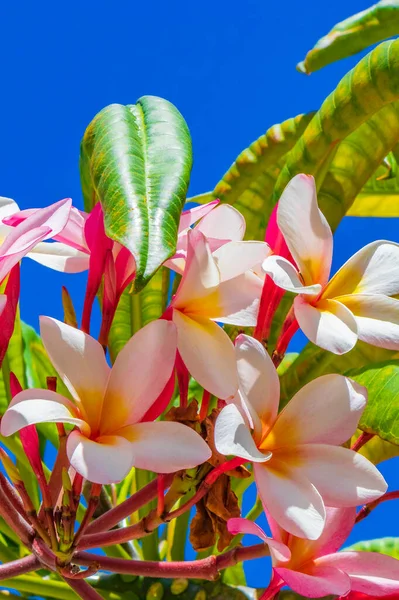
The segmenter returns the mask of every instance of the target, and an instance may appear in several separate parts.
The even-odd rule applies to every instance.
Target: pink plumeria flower
[[[212,253],[203,232],[191,229],[188,233],[188,244],[186,265],[180,285],[165,315],[173,322],[177,332],[177,346],[181,357],[189,372],[206,390],[220,398],[224,399],[235,395],[237,388],[237,381],[234,350],[233,344],[227,334],[216,322],[245,326],[255,326],[262,284],[261,279],[249,270],[255,265],[260,264],[263,256],[267,256],[269,249],[264,242],[228,242]]]
[[[21,392],[14,397],[1,421],[1,433],[7,437],[25,426],[43,422],[62,422],[77,426],[67,437],[67,454],[73,468],[85,478],[95,483],[105,484],[121,481],[133,466],[159,473],[168,473],[196,466],[209,459],[211,452],[204,440],[192,429],[176,422],[140,422],[162,392],[170,378],[175,361],[176,347],[176,331],[172,324],[166,321],[150,323],[133,336],[118,355],[112,369],[107,364],[102,346],[93,338],[81,331],[48,317],[41,317],[41,336],[49,357],[72,396],[73,402],[55,392],[41,389],[30,389]]]
[[[244,217],[234,208],[227,204],[219,205],[219,201],[215,200],[204,205],[195,207],[182,213],[180,221],[179,228],[176,252],[174,256],[163,264],[181,275],[184,270],[187,257],[188,239],[188,233],[192,225],[197,224],[194,229],[203,233],[212,251],[216,250],[229,241],[242,241],[245,233],[246,226]]]
[[[231,533],[250,534],[255,535],[269,545],[273,568],[273,581],[261,600],[270,600],[284,584],[289,586],[292,590],[305,597],[316,598],[331,594],[345,597],[351,591],[349,598],[361,598],[362,593],[367,594],[369,598],[385,597],[392,594],[392,598],[399,598],[399,560],[374,552],[338,551],[349,535],[355,523],[356,508],[327,508],[325,529],[317,541],[306,540],[287,534],[268,514],[268,519],[274,539],[268,538],[260,527],[247,519],[239,518],[229,519],[228,528]]]
[[[259,342],[247,335],[238,335],[235,346],[239,384],[239,391],[233,403],[227,405],[218,416],[215,426],[215,445],[220,454],[237,456],[253,463],[256,485],[265,509],[287,531],[296,536],[317,539],[322,533],[325,521],[325,506],[349,507],[369,502],[381,496],[387,490],[387,484],[377,469],[363,456],[340,446],[350,438],[355,430],[366,403],[367,390],[344,376],[333,374],[318,378],[303,387],[279,414],[280,385],[276,370],[268,354]]]
[[[80,247],[74,247],[62,241],[50,243],[43,242],[39,240],[29,251],[26,256],[39,263],[55,270],[70,273],[74,273],[83,271],[87,269],[89,262],[87,253]],[[27,218],[31,218],[35,213],[39,213],[44,209],[31,209],[20,211],[18,205],[14,200],[0,196],[0,243],[3,243],[7,236],[12,233],[16,226],[24,222]],[[52,231],[52,235],[45,238],[51,237],[55,239],[59,239],[64,240],[62,233],[67,236],[72,224],[79,220],[83,222],[83,217],[80,217],[79,211],[71,207],[71,200],[61,201],[68,203],[70,209],[69,216],[62,229],[58,228]]]
[[[262,266],[265,272],[271,276],[276,284],[284,289],[298,294],[293,306],[296,319],[303,332],[314,344],[337,354],[346,353],[354,347],[358,339],[383,348],[399,349],[399,300],[390,297],[399,294],[399,245],[392,242],[378,241],[368,244],[348,260],[329,281],[332,258],[333,239],[331,230],[324,216],[318,208],[315,184],[313,177],[298,174],[288,185],[279,201],[277,222],[297,266],[297,270],[290,261],[278,256],[272,256],[266,259]]]

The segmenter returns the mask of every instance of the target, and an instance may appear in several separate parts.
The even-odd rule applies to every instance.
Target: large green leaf
[[[349,371],[348,375],[367,388],[368,394],[368,402],[359,423],[359,429],[366,432],[375,434],[384,440],[399,445],[399,363],[396,359],[383,363],[377,364],[359,371]]]
[[[384,218],[391,217],[399,217],[399,168],[392,178],[381,179],[377,176],[382,174],[382,166],[376,173],[374,177],[370,178],[358,195],[347,213],[348,216],[363,217],[380,217]],[[397,155],[397,147],[394,154]]]
[[[332,30],[318,41],[312,50],[308,52],[304,60],[297,65],[298,70],[308,74],[322,68],[331,63],[357,53],[373,44],[399,34],[399,2],[395,0],[381,0],[381,1],[367,9],[348,18],[334,26]]]
[[[99,112],[87,128],[82,141],[80,164],[82,185],[86,210],[90,210],[96,201],[101,201],[104,212],[106,233],[113,239],[127,247],[135,257],[137,265],[135,284],[136,291],[141,289],[166,259],[173,255],[176,245],[178,225],[188,186],[192,162],[191,140],[187,126],[179,111],[169,102],[161,98],[144,95],[136,104],[125,106],[117,104],[110,105]]]
[[[399,559],[399,538],[388,537],[366,541],[357,542],[349,547],[347,547],[343,550],[361,551],[374,552],[390,556],[396,559]]]
[[[399,98],[399,39],[381,44],[358,63],[341,81],[333,92],[327,97],[299,140],[289,154],[285,165],[280,174],[273,193],[273,202],[276,203],[286,185],[293,176],[301,172],[316,174],[331,154],[336,144],[343,140],[385,106],[393,102]]]

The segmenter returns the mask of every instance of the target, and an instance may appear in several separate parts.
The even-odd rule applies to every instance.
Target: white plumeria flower
[[[279,287],[298,294],[294,302],[294,312],[300,328],[313,343],[336,354],[342,354],[351,350],[359,339],[376,346],[395,350],[399,349],[399,300],[390,297],[399,294],[399,244],[387,241],[377,241],[369,244],[352,256],[329,281],[332,258],[333,240],[331,229],[318,207],[314,177],[297,174],[288,185],[279,200],[277,218],[278,224],[297,267],[283,257],[271,256],[265,260],[262,267]]]
[[[176,350],[176,333],[172,324],[166,321],[151,323],[136,333],[118,355],[112,369],[107,364],[102,346],[93,338],[79,330],[47,317],[41,317],[41,334],[47,353],[73,398],[73,402],[59,394],[48,390],[38,389],[25,390],[16,395],[1,420],[1,435],[9,436],[27,425],[45,422],[67,423],[77,426],[67,437],[67,454],[71,464],[85,479],[102,484],[117,482],[124,478],[133,466],[159,473],[169,473],[196,466],[210,459],[211,452],[204,440],[194,431],[187,426],[174,422],[141,422],[146,413],[162,392],[170,377],[174,366]]]
[[[377,469],[363,456],[340,446],[350,438],[355,430],[366,403],[366,389],[343,376],[334,374],[323,376],[303,386],[278,416],[280,393],[279,378],[270,357],[259,342],[247,335],[239,335],[236,341],[236,353],[239,382],[239,391],[233,403],[227,405],[218,416],[215,427],[215,442],[217,450],[224,455],[234,455],[253,462],[255,478],[259,494],[265,508],[283,529],[296,536],[317,539],[322,533],[325,521],[325,506],[350,507],[369,502],[381,496],[387,490],[387,484]]]
[[[26,256],[39,263],[55,270],[70,273],[77,273],[88,269],[89,263],[89,258],[88,254],[61,242],[38,242],[29,252]],[[20,214],[23,220],[37,211],[35,210],[20,211],[16,202],[10,198],[0,197],[0,244],[2,244],[9,234],[15,230],[13,226],[3,223],[3,219],[9,218],[13,216],[18,220]],[[76,220],[84,222],[80,212],[72,208],[67,228],[71,228]]]
[[[212,253],[204,233],[195,229],[188,232],[188,245],[186,265],[181,282],[167,312],[177,331],[177,347],[185,366],[191,374],[206,390],[220,398],[227,398],[235,395],[237,388],[237,379],[233,344],[225,331],[216,322],[244,326],[256,326],[259,301],[262,289],[262,280],[251,271],[252,267],[260,264],[270,251],[269,247],[263,242],[228,242]]]

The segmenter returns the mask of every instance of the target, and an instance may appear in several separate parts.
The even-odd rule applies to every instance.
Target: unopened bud
[[[179,595],[186,591],[187,588],[189,584],[188,580],[184,578],[179,578],[174,580],[173,579],[170,590],[173,595]]]
[[[162,600],[162,599],[164,595],[164,588],[161,582],[154,582],[149,588],[146,595],[146,600]]]
[[[10,479],[15,486],[22,482],[22,479],[17,466],[15,465],[5,451],[0,447],[0,459],[7,474]]]
[[[78,328],[77,317],[76,319],[76,314],[70,294],[64,285],[62,288],[62,302],[64,313],[64,321],[66,324],[76,328]]]

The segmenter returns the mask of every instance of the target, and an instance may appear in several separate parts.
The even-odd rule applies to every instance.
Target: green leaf
[[[336,144],[344,139],[384,107],[399,98],[399,40],[382,43],[359,62],[356,67],[346,74],[337,87],[326,99],[319,110],[315,115],[303,134],[289,154],[285,165],[280,174],[273,193],[273,203],[275,204],[287,184],[294,175],[303,172],[316,175]],[[334,214],[334,211],[329,211],[323,206],[323,212]]]
[[[222,572],[222,580],[224,584],[235,586],[246,586],[246,578],[243,564],[242,562],[230,567],[229,567]]]
[[[188,187],[192,162],[191,140],[187,126],[179,111],[168,101],[154,96],[144,96],[136,104],[124,106],[115,103],[101,110],[87,128],[81,144],[80,168],[85,207],[89,211],[98,200],[103,205],[106,232],[109,237],[127,247],[135,257],[137,265],[135,284],[136,291],[142,289],[164,261],[175,253],[178,226]]]
[[[367,458],[371,462],[376,465],[384,461],[394,457],[399,456],[399,446],[397,446],[384,440],[377,436],[373,436],[367,443],[362,446],[358,452]],[[358,429],[352,437],[349,446],[352,446],[362,433],[362,431]]]
[[[396,559],[399,559],[399,538],[389,537],[383,538],[358,542],[344,549],[344,550],[374,552],[390,556]]]
[[[399,366],[398,361],[391,361],[374,365],[358,371],[349,371],[347,374],[359,383],[367,388],[368,394],[368,402],[359,423],[359,429],[366,432],[375,434],[384,440],[394,444],[399,445]]]
[[[318,41],[312,50],[308,52],[304,60],[297,65],[297,69],[301,72],[309,74],[327,65],[357,53],[373,44],[399,34],[399,2],[394,0],[381,0],[381,1],[367,9],[348,18],[334,26],[332,30]]]

